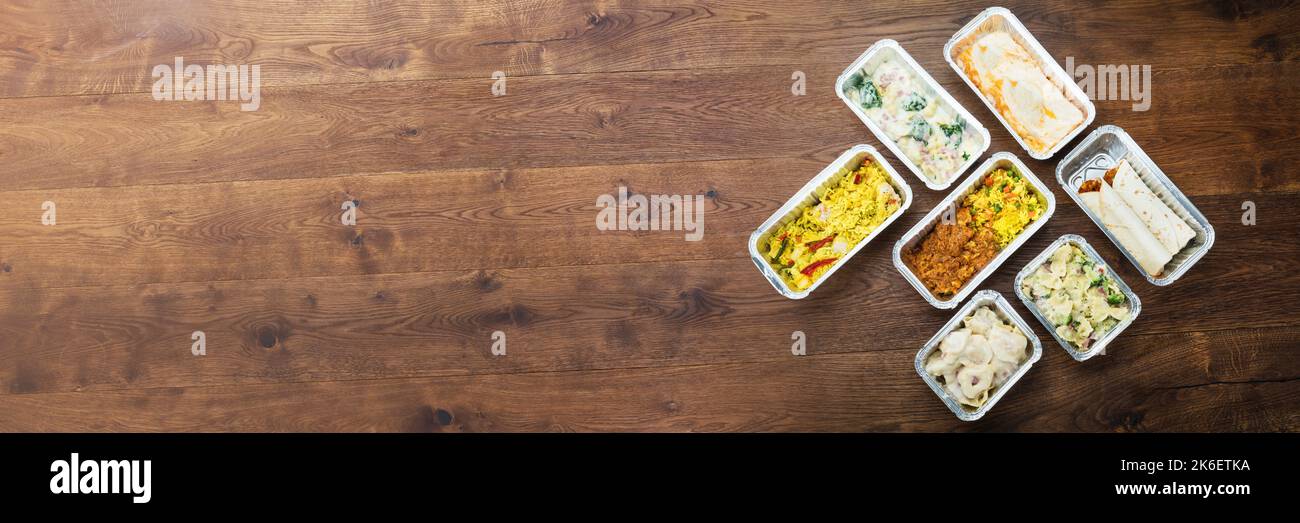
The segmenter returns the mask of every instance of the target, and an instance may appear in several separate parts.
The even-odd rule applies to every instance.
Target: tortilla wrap
[[[1195,232],[1163,202],[1157,196],[1139,177],[1137,173],[1126,160],[1122,160],[1117,167],[1117,172],[1112,181],[1114,189],[1128,206],[1141,220],[1172,256],[1176,254],[1195,236]]]
[[[1086,206],[1094,212],[1102,222],[1102,226],[1112,234],[1124,249],[1128,251],[1143,269],[1149,274],[1155,276],[1160,274],[1163,268],[1173,256],[1153,234],[1113,188],[1103,181],[1099,190],[1079,194]]]

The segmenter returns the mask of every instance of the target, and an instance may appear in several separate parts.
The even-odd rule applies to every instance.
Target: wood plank
[[[457,80],[291,87],[266,92],[259,111],[242,113],[232,102],[161,102],[140,94],[0,100],[0,185],[9,190],[145,185],[299,178],[457,169],[481,170],[789,157],[806,157],[826,163],[853,143],[878,143],[834,94],[830,85],[841,66],[804,67],[811,85],[808,96],[791,95],[790,68],[752,68],[535,77],[514,79],[504,97],[492,97],[490,80]],[[1291,142],[1300,125],[1290,114],[1300,96],[1291,86],[1300,81],[1300,62],[1256,66],[1172,71],[1157,76],[1153,109],[1141,114],[1118,102],[1099,109],[1098,122],[1123,125],[1167,171],[1196,173],[1184,191],[1190,194],[1248,192],[1258,190],[1300,190],[1300,179],[1287,173],[1298,155]],[[932,67],[951,91],[989,127],[998,150],[1017,150],[1014,141],[952,72]],[[1206,90],[1235,93],[1220,102],[1205,104]],[[1032,168],[1048,176],[1055,163],[1041,163]],[[1225,177],[1217,162],[1234,172]]]
[[[872,351],[918,347],[952,315],[929,306],[892,266],[888,250],[904,230],[900,227],[885,233],[808,299],[793,302],[778,295],[744,256],[699,260],[684,258],[609,265],[612,254],[587,260],[604,264],[512,269],[478,269],[381,275],[83,287],[0,289],[0,389],[18,393],[148,387],[619,368],[766,360],[787,355],[793,331],[805,331],[813,353]],[[1234,201],[1201,203],[1220,226],[1218,243],[1200,263],[1174,286],[1156,287],[1147,284],[1080,212],[1065,207],[984,285],[1015,300],[1011,287],[1015,272],[1063,232],[1083,233],[1143,299],[1143,313],[1115,346],[1144,346],[1131,335],[1300,325],[1300,311],[1267,305],[1286,302],[1300,283],[1296,222],[1273,216],[1251,229],[1226,223],[1221,210],[1239,205]],[[596,245],[592,252],[670,253],[687,242],[674,238],[650,248],[638,248],[645,238],[624,237],[608,249]],[[492,332],[502,330],[520,357],[499,359],[490,355]],[[190,334],[197,329],[206,333],[210,354],[198,359],[189,354]],[[709,241],[739,252],[747,234]],[[548,252],[547,248],[488,246],[497,253]],[[255,256],[227,258],[236,267],[259,266]],[[1272,197],[1260,201],[1262,209],[1280,209],[1282,198]],[[1,277],[21,277],[28,268],[16,265]],[[317,259],[312,250],[288,260]],[[440,263],[436,248],[423,263]],[[371,259],[382,267],[387,255],[376,253]],[[1213,296],[1217,306],[1206,307],[1206,296]]]
[[[13,431],[636,431],[1150,431],[1300,430],[1300,362],[1288,354],[1297,333],[1296,328],[1188,334],[1149,340],[1159,350],[1120,351],[1083,363],[1074,362],[1060,349],[1047,349],[1043,358],[980,423],[959,423],[914,373],[911,349],[793,358],[778,361],[583,372],[504,374],[468,377],[369,380],[198,388],[165,388],[76,393],[0,395],[0,430]]]
[[[314,3],[308,8],[253,0],[176,2],[163,0],[88,3],[56,0],[0,2],[0,18],[8,22],[0,40],[0,97],[147,92],[152,85],[151,68],[183,55],[191,64],[238,63],[261,65],[264,86],[454,78],[487,78],[497,69],[516,75],[587,73],[742,66],[847,64],[871,42],[883,38],[896,38],[921,58],[938,57],[945,41],[982,8],[943,1],[874,2],[870,5],[836,2],[723,1],[717,2],[562,2],[456,1],[431,3],[408,0],[378,3]],[[1193,65],[1224,65],[1297,59],[1300,45],[1294,30],[1300,15],[1280,4],[1255,4],[1145,1],[1101,6],[1092,3],[1004,1],[1056,57],[1074,56],[1094,64],[1149,63],[1158,71]]]
[[[0,289],[280,278],[740,258],[747,257],[747,236],[824,165],[805,158],[545,169],[445,172],[141,187],[0,192],[13,212],[0,214],[0,227],[7,232],[0,254]],[[1297,224],[1277,218],[1295,200],[1295,193],[1198,196],[1206,177],[1168,171],[1220,231],[1218,243],[1205,263],[1235,273],[1234,258],[1296,252]],[[682,231],[598,231],[596,197],[616,194],[621,185],[638,194],[705,195],[703,240],[690,243]],[[1042,166],[1036,172],[1057,195],[1058,211],[1031,248],[1067,232],[1078,232],[1109,244]],[[891,244],[945,196],[914,183],[915,204],[878,240],[881,270],[893,274],[885,259]],[[1258,205],[1259,224],[1252,229],[1239,224],[1245,199]],[[357,227],[341,224],[344,201],[359,202]],[[57,203],[57,225],[41,225],[44,201]],[[1286,272],[1296,260],[1261,260]],[[1112,260],[1124,262],[1116,250],[1104,252]],[[1242,277],[1269,277],[1249,269]],[[1192,273],[1212,274],[1215,269],[1198,269]]]

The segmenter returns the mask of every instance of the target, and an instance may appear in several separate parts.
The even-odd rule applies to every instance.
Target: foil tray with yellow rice
[[[867,156],[856,169],[840,168],[839,181],[814,204],[805,206],[798,217],[780,226],[768,239],[765,251],[767,261],[773,269],[792,290],[802,291],[811,287],[838,261],[900,209],[901,199],[882,166]]]

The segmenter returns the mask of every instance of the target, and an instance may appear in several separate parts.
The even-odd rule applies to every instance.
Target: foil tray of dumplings
[[[962,421],[974,421],[980,419],[1000,401],[1042,355],[1042,346],[1038,337],[1020,315],[1013,310],[1009,302],[997,291],[983,290],[976,293],[917,353],[914,364],[916,370],[924,381],[953,413]],[[926,371],[926,363],[932,353],[940,349],[940,344],[949,334],[962,328],[966,319],[974,314],[981,307],[988,307],[998,318],[1016,329],[1025,336],[1027,343],[1027,357],[1005,381],[989,394],[985,402],[978,407],[972,407],[962,403],[945,389],[945,385]]]

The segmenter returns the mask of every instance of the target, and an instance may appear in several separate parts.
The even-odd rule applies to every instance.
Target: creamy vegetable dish
[[[1086,116],[1043,71],[1037,59],[1008,33],[1003,31],[993,31],[980,36],[957,53],[957,60],[969,79],[994,107],[1010,127],[1033,152],[1048,152],[1084,122]]]
[[[1130,310],[1128,300],[1104,266],[1098,264],[1075,245],[1066,242],[1051,254],[1048,260],[1022,281],[1022,292],[1031,298],[1042,316],[1053,325],[1057,335],[1083,352],[1128,317]]]
[[[901,200],[883,168],[867,157],[856,170],[843,169],[838,183],[823,195],[816,204],[807,206],[797,218],[783,225],[772,234],[766,249],[768,261],[791,289],[799,291],[809,288],[834,264],[874,231],[900,208]]]
[[[858,105],[872,122],[887,135],[911,162],[933,183],[944,184],[956,176],[964,163],[983,150],[983,137],[964,120],[914,73],[910,67],[897,58],[886,58],[877,65],[858,72],[850,77],[843,87],[845,96]]]
[[[964,327],[951,332],[942,339],[937,350],[933,351],[925,361],[925,372],[938,379],[946,392],[963,405],[975,408],[982,406],[996,389],[1004,384],[1027,359],[1027,337],[1014,326],[1005,322],[986,305],[976,309],[972,315],[963,320]]]
[[[955,213],[954,223],[940,222],[915,248],[902,252],[903,260],[934,295],[943,299],[956,294],[971,277],[985,266],[1032,222],[1041,217],[1045,209],[1045,204],[1018,170],[1012,167],[995,169],[987,174],[970,194],[965,197]]]

